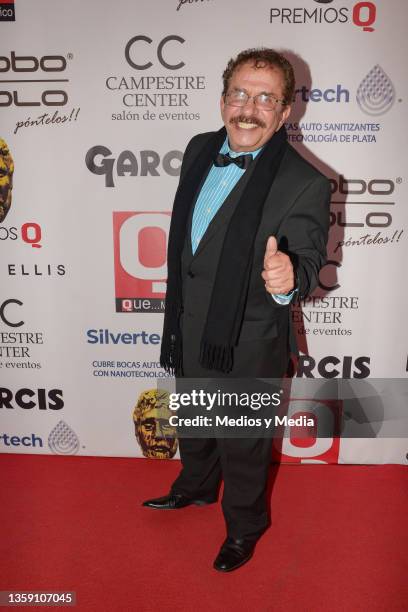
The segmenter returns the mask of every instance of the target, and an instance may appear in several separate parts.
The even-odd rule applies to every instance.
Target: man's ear
[[[283,112],[282,110],[282,114],[281,121],[279,122],[279,126],[278,129],[280,129],[284,123],[285,123],[291,112],[291,105],[287,105],[286,107],[285,105]]]

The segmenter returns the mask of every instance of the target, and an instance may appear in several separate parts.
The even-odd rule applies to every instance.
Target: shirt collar
[[[246,152],[235,152],[230,149],[228,141],[228,137],[227,136],[220,150],[220,153],[227,154],[232,158],[239,157],[237,156],[244,155],[251,155],[253,159],[259,154],[263,147],[261,147],[258,149],[254,151]]]

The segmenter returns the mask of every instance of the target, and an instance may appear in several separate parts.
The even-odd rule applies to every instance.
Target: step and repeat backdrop
[[[331,228],[327,265],[321,272],[319,289],[292,309],[301,351],[294,377],[332,379],[405,378],[407,369],[406,294],[406,98],[407,6],[405,0],[358,2],[354,0],[260,0],[250,5],[244,0],[153,0],[149,2],[95,0],[62,2],[51,0],[3,0],[0,4],[0,444],[1,452],[177,458],[177,442],[162,419],[168,399],[159,382],[166,376],[158,362],[166,281],[166,244],[173,200],[185,146],[195,133],[221,128],[219,105],[222,73],[229,58],[249,47],[268,46],[282,51],[296,68],[297,92],[287,127],[290,144],[329,177],[332,185]],[[404,438],[311,439],[301,444],[289,435],[275,456],[287,462],[405,463],[408,445]],[[338,417],[342,407],[327,400],[316,413],[324,419],[329,413]]]

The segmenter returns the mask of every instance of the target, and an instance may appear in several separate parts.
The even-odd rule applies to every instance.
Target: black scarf
[[[224,372],[231,372],[233,365],[233,347],[237,345],[244,312],[253,257],[254,241],[261,219],[264,203],[272,185],[286,149],[287,135],[283,125],[272,137],[258,156],[253,173],[244,190],[230,221],[223,243],[200,349],[200,362],[203,367]],[[176,193],[170,228],[168,250],[168,276],[163,334],[161,347],[160,364],[169,373],[178,375],[182,374],[182,341],[179,320],[182,304],[181,257],[190,209],[203,177],[219,151],[226,137],[226,131],[224,127],[209,139],[180,184]]]

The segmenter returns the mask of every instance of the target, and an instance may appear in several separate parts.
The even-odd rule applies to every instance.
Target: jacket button
[[[188,271],[188,275],[190,278],[194,278],[195,276],[195,274],[190,270]]]

